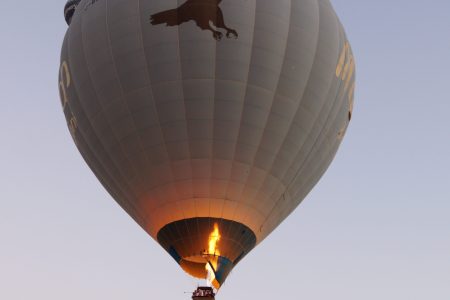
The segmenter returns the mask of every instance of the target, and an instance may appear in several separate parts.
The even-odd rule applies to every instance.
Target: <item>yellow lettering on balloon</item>
[[[354,96],[355,84],[354,80],[355,68],[355,61],[348,41],[346,41],[343,48],[342,48],[336,68],[336,77],[342,81],[344,92],[348,93],[348,117],[343,124],[341,129],[338,133],[337,137],[340,141],[344,137],[350,120],[352,116],[354,101]]]
[[[355,82],[354,81],[349,91],[349,102],[350,112],[352,112],[353,111],[354,101]]]
[[[63,61],[60,68],[60,79],[59,86],[60,92],[61,102],[63,109],[65,108],[68,102],[67,89],[70,87],[71,83],[71,78],[69,69],[68,65],[66,61]]]
[[[76,118],[72,113],[72,115],[69,121],[68,120],[68,125],[70,133],[76,145],[77,143],[76,134],[78,127],[78,123]]]
[[[349,73],[347,75],[346,79],[342,79],[345,80],[345,90],[348,90],[348,88],[352,78],[355,71],[355,62],[353,57],[352,55],[349,67]]]
[[[62,108],[67,112],[65,113],[70,114],[70,119],[68,119],[67,124],[71,135],[76,145],[77,143],[76,134],[78,127],[78,122],[71,110],[69,106],[67,110],[66,109],[69,100],[67,92],[68,88],[70,88],[72,80],[69,67],[67,62],[63,61],[61,64],[59,78],[60,78],[59,85]]]
[[[346,61],[347,55],[348,52],[350,47],[348,42],[346,42],[341,52],[340,56],[336,69],[336,77],[341,77],[342,71],[344,67]]]
[[[344,92],[348,92],[349,101],[353,101],[354,87],[354,82],[352,83],[352,80],[354,76],[355,70],[355,61],[349,44],[347,40],[345,43],[340,55],[336,69],[336,77],[344,82]],[[348,87],[352,84],[351,88]]]

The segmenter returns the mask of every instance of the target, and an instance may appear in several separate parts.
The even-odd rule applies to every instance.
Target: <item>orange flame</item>
[[[215,270],[217,270],[218,260],[219,255],[220,257],[220,250],[219,250],[217,245],[221,238],[219,227],[217,223],[215,223],[213,232],[210,233],[208,243],[208,251],[206,254],[208,257],[208,263],[206,263],[205,268],[207,272],[207,280],[209,284],[213,284],[213,282],[215,278]]]
[[[210,233],[209,238],[209,250],[208,254],[212,255],[216,255],[218,256],[220,255],[220,251],[217,248],[217,243],[220,241],[221,237],[218,225],[216,222],[214,225],[214,231]]]

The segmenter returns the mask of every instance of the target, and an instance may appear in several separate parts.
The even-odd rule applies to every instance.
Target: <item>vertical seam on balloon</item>
[[[96,177],[99,178],[99,173],[98,168],[104,169],[98,158],[95,156],[94,152],[86,141],[83,131],[79,130],[78,129],[78,133],[81,137],[81,139],[84,143],[86,150],[82,152],[82,149],[78,147],[78,142],[76,145],[81,155],[86,162],[89,167],[93,172]],[[64,56],[66,56],[70,67],[71,64],[70,61],[69,49],[70,51],[69,42],[69,38],[70,26],[66,34],[65,39],[63,43],[63,47],[65,53]],[[76,96],[76,100],[84,116],[88,120],[86,114],[79,98],[76,83],[74,80],[73,85],[74,93]],[[72,98],[64,105],[68,107],[70,111],[73,112],[71,101],[76,101]],[[112,194],[117,194],[116,192],[112,193],[108,190],[112,188],[108,186],[108,188],[104,187]],[[91,153],[90,157],[88,157],[88,154],[84,155],[83,152]],[[98,167],[94,167],[94,165],[98,165]],[[96,136],[96,137],[98,141],[98,137]],[[64,107],[63,112],[64,114]]]
[[[125,105],[133,123],[134,128],[137,133],[137,128],[135,120],[132,114],[127,101],[126,101],[123,87],[121,82],[120,77],[115,60],[114,51],[113,53],[112,46],[109,23],[108,6],[108,0],[105,3],[105,14],[106,36],[108,43],[108,49],[110,53],[111,57],[111,62],[114,68],[115,73],[118,85],[119,85],[121,94],[120,97],[122,101]],[[131,160],[127,154],[127,152],[122,149],[124,156],[128,158],[130,165],[136,171],[136,176],[144,187],[144,182],[140,176],[138,171],[135,167],[131,162]],[[139,142],[142,151],[144,152],[144,148],[140,139]],[[117,140],[123,149],[123,142],[117,139]],[[135,200],[140,201],[137,196]]]
[[[212,190],[213,176],[214,154],[214,142],[215,124],[214,120],[215,112],[216,93],[217,75],[217,46],[218,42],[219,41],[215,40],[214,45],[215,45],[214,58],[213,60],[214,64],[214,74],[212,80],[214,91],[213,99],[211,100],[212,102],[212,112],[211,110],[212,116],[211,124],[212,126],[212,135],[210,147],[211,147],[210,156],[210,169],[208,189],[209,189],[209,198],[208,196],[209,202],[209,217],[211,217],[211,208]],[[216,12],[216,16],[215,17],[217,21],[217,10]]]
[[[264,226],[271,216],[281,199],[285,197],[285,194],[289,192],[289,189],[291,185],[298,177],[301,172],[304,168],[306,163],[307,163],[308,159],[313,152],[313,151],[316,147],[325,130],[325,129],[329,123],[333,109],[337,103],[339,99],[338,95],[336,95],[330,110],[327,115],[327,118],[324,123],[325,124],[323,128],[322,127],[314,142],[304,159],[302,164],[298,169],[296,173],[292,178],[291,180],[286,186],[284,193],[280,196],[267,217],[263,224],[263,226]],[[342,84],[343,83],[339,82],[338,92]],[[319,16],[321,7],[319,3]],[[332,85],[331,83],[329,91],[331,89]],[[316,123],[318,119],[316,119],[314,123]],[[323,107],[320,109],[322,110],[325,108]]]
[[[321,32],[320,26],[321,12],[321,6],[318,2],[318,20],[319,18],[318,24],[319,28],[317,36],[314,59],[309,73],[307,83],[300,99],[301,103],[304,98],[304,96],[310,82],[312,73],[313,73],[313,68],[317,61],[318,55],[317,51],[319,44]],[[261,228],[265,228],[264,227],[266,223],[272,215],[279,202],[284,198],[289,186],[292,182],[294,180],[291,180],[284,188],[284,192],[280,195],[275,203],[272,207],[264,220],[261,225]],[[302,165],[297,171],[293,178],[296,178],[298,173],[299,173],[302,168]],[[296,113],[297,115],[299,108],[300,110],[300,104],[299,106]],[[271,196],[277,192],[275,190],[271,195]],[[303,146],[303,145],[299,148],[299,152]],[[305,156],[308,158],[309,154]],[[295,120],[295,117],[292,119]],[[322,106],[321,111],[323,108]],[[317,120],[316,118],[315,123]]]
[[[80,26],[80,31],[81,35],[80,39],[82,46],[82,51],[87,70],[93,90],[103,113],[104,109],[103,106],[99,98],[99,96],[92,78],[91,70],[86,56],[85,45],[83,37],[84,37],[83,30],[83,15],[81,15]],[[137,197],[131,189],[128,184],[120,169],[115,163],[107,149],[104,147],[102,139],[100,139],[90,121],[88,117],[87,120],[91,126],[95,135],[104,149],[106,154],[108,155],[109,159],[113,164],[116,170],[117,170],[127,186],[128,191],[124,194],[132,195],[130,196]],[[123,200],[120,202],[124,203],[132,209],[133,209],[139,219],[144,223],[146,222],[144,220],[138,211],[135,206],[127,201]],[[112,135],[115,135],[112,129],[112,127],[107,117],[106,120],[111,131]],[[114,181],[116,181],[113,176],[109,174]],[[100,160],[99,161],[101,164]]]
[[[218,46],[218,42],[216,39],[215,44],[214,70],[214,76],[213,80],[214,88],[214,95],[212,101],[213,101],[212,108],[212,128],[211,151],[211,158],[210,162],[211,164],[210,168],[209,189],[209,217],[211,217],[211,199],[214,198],[217,203],[217,197],[213,197],[213,191],[212,186],[216,179],[213,179],[214,173],[214,163],[215,159],[214,155],[215,143],[215,134],[216,128],[215,119],[216,121],[215,114],[216,109],[217,89],[217,72]],[[217,215],[219,218],[219,225],[218,223],[219,228],[222,228],[223,218]],[[225,199],[222,199],[222,210],[225,202]],[[216,20],[217,18],[217,10],[216,12]]]
[[[92,84],[92,88],[96,95],[96,98],[99,99],[98,95],[93,82],[87,59],[85,55],[83,36],[83,30],[82,21],[80,21],[80,27],[81,37],[80,39],[82,44],[84,60],[86,65],[89,76],[91,80],[90,81]],[[93,134],[94,133],[105,152],[109,157],[110,161],[114,162],[110,155],[104,146],[102,141],[97,134],[88,117],[86,119],[92,129]],[[129,207],[135,211],[137,216],[140,220],[144,222],[143,218],[140,215],[134,206],[127,202],[123,200],[119,201],[124,205]],[[98,161],[102,167],[121,191],[120,185],[116,183],[118,181],[105,170],[107,170],[103,165],[99,159]],[[134,194],[128,186],[128,190],[125,194],[134,195]],[[115,169],[120,173],[120,169],[114,164]],[[74,80],[74,86],[77,91],[77,84]],[[80,106],[85,113],[84,107],[82,106],[80,101]],[[97,100],[100,106],[103,108],[100,101]],[[122,180],[125,177],[121,174]],[[111,127],[108,120],[109,127]],[[111,130],[112,134],[114,132]],[[129,186],[127,182],[126,185]],[[81,15],[81,19],[83,19],[82,17]],[[95,153],[94,151],[91,152]]]
[[[189,152],[188,157],[190,168],[190,174],[191,174],[189,182],[190,182],[191,195],[191,199],[184,201],[192,201],[193,206],[194,210],[194,217],[198,217],[198,213],[196,200],[194,196],[194,188],[193,173],[193,169],[191,153],[191,148],[189,137],[189,133],[187,121],[187,117],[186,108],[184,88],[183,75],[183,68],[181,55],[180,34],[180,26],[176,26],[177,33],[178,51],[178,59],[180,67],[180,81],[182,93],[182,101],[184,106],[185,126],[186,133],[188,146],[187,148]],[[178,19],[179,10],[176,10],[177,18]],[[179,0],[176,0],[177,6],[179,6]],[[197,231],[198,235],[200,234],[197,225]],[[189,227],[186,225],[187,229]]]
[[[183,66],[181,54],[180,33],[180,26],[176,27],[177,32],[178,54],[178,58],[180,69],[179,68],[180,74],[180,81],[182,93],[182,98],[181,100],[183,104],[184,108],[184,113],[185,129],[187,138],[188,148],[187,146],[188,152],[188,157],[190,168],[191,177],[190,175],[191,188],[191,198],[193,202],[194,212],[195,213],[194,217],[198,217],[197,203],[196,202],[194,188],[193,173],[193,169],[191,153],[191,147],[189,135],[186,106],[185,100],[185,95],[183,77]],[[177,18],[178,21],[179,10],[176,10]],[[177,6],[179,6],[179,0],[176,0]]]
[[[254,212],[255,212],[259,213],[259,209],[247,203],[244,203],[247,208],[250,208],[254,210]],[[254,86],[257,87],[257,88],[266,90],[271,93],[274,93],[275,96],[275,91],[262,87],[258,86]],[[245,184],[243,185],[243,189],[240,192],[239,198],[240,197],[241,197],[243,192],[244,192],[248,178],[249,175],[248,175]],[[236,215],[236,211],[238,206],[236,206],[234,210],[233,217],[233,219]],[[258,107],[257,106],[249,104],[245,105],[244,103],[244,106],[254,107]],[[252,166],[248,165],[250,169],[248,170],[250,171],[254,164],[252,162]],[[241,204],[243,203],[239,200],[235,202],[239,203],[237,204]],[[247,89],[248,91],[248,86],[252,86],[249,84],[248,83],[248,79],[247,81]],[[247,90],[246,93],[245,99],[247,99]],[[256,12],[255,14],[255,23],[256,21]],[[241,125],[242,123],[242,115],[241,117]],[[255,127],[253,126],[249,126],[247,123],[247,126],[251,127]],[[245,145],[247,144],[241,143],[241,145]],[[270,114],[270,111],[267,117],[268,118]],[[260,141],[261,143],[262,136],[261,134],[261,138]],[[255,147],[253,146],[248,146],[253,148]],[[255,152],[255,156],[257,151],[257,149]],[[273,105],[273,103],[270,104]]]
[[[336,94],[334,98],[334,101],[327,116],[327,118],[320,132],[317,136],[316,139],[302,165],[299,171],[299,173],[308,160],[308,157],[312,152],[316,146],[319,142],[323,142],[323,139],[327,136],[323,133],[328,133],[331,128],[330,127],[339,116],[339,112],[342,107],[342,102],[345,98],[346,94],[344,89],[342,89],[343,85],[343,82],[339,81],[338,86]],[[297,174],[287,186],[286,191],[291,183],[297,179]],[[340,27],[338,27],[339,37],[342,32]],[[333,114],[336,114],[333,119],[332,116]],[[340,42],[342,39],[340,36]],[[345,43],[345,38],[343,40]],[[331,86],[330,88],[329,93],[331,89]]]
[[[328,136],[332,133],[333,124],[335,124],[340,115],[340,111],[345,107],[346,91],[343,82],[340,82],[338,90],[336,94],[336,100],[333,106],[336,106],[336,110],[332,109],[335,111],[335,115],[332,121],[330,121],[331,117],[331,113],[327,121],[326,125],[323,129],[327,128],[325,135],[321,134],[318,138],[318,140],[321,136],[320,142],[322,144],[327,141]],[[331,162],[330,155],[325,155],[328,159],[322,159],[320,165],[314,169],[314,172],[311,172],[311,176],[310,176],[305,179],[310,179],[319,176],[320,179],[321,174],[317,174],[317,170],[320,170],[323,166],[323,165],[329,161]],[[342,140],[336,139],[332,146],[327,153],[331,153],[334,152],[333,157],[337,154],[338,147]],[[343,29],[340,24],[339,28],[339,32],[341,36],[341,40],[345,43],[347,40]],[[307,183],[307,181],[304,182],[298,190],[300,191]],[[298,192],[294,195],[293,196],[298,195]]]
[[[320,171],[324,166],[327,167],[332,160],[332,159],[336,154],[338,150],[338,147],[341,141],[336,139],[332,146],[327,153],[333,153],[333,155],[324,155],[325,159],[321,159],[317,165],[319,165],[310,173],[311,175],[305,178],[305,182],[299,187],[296,193],[292,195],[292,198],[295,198],[301,191],[304,186],[308,184],[308,180],[312,179],[317,178],[317,180],[322,176],[324,171]],[[339,112],[342,108],[342,102],[345,98],[345,92],[340,99],[338,107],[338,111],[335,118],[333,120],[332,125],[339,116]],[[330,133],[330,130],[328,130],[326,135],[322,137],[320,145],[326,142],[327,138]],[[306,196],[310,190],[304,195]],[[302,202],[300,201],[299,205]]]
[[[310,66],[310,69],[308,74],[308,78],[306,82],[305,87],[302,92],[300,97],[298,99],[298,103],[296,111],[291,121],[290,120],[289,128],[290,128],[296,119],[296,116],[301,106],[302,101],[309,82],[311,77],[312,71],[317,55],[317,49],[319,41],[320,24],[320,20],[319,19],[318,26],[318,30],[316,43],[315,45],[314,58]],[[288,133],[289,135],[289,130],[288,130],[280,146],[268,172],[265,177],[263,185],[269,176],[273,176],[270,173],[272,170],[273,166],[279,155],[279,152],[285,143],[287,139]],[[284,175],[279,178],[273,177],[276,178],[282,185],[282,178]],[[260,223],[261,229],[266,221],[267,217],[266,218],[261,225]],[[275,191],[269,196],[271,197],[277,191]],[[320,9],[320,5],[318,5],[318,10]],[[285,173],[286,173],[288,169],[284,172]],[[319,17],[320,19],[320,14],[319,13]],[[302,147],[298,148],[301,149]],[[278,91],[278,86],[277,89]]]
[[[261,145],[264,138],[269,120],[274,106],[274,102],[276,101],[277,93],[279,86],[280,80],[285,64],[285,59],[289,40],[289,36],[291,32],[292,4],[292,0],[289,0],[289,18],[288,22],[289,24],[287,30],[288,34],[287,35],[284,49],[283,62],[281,63],[279,72],[276,86],[273,92],[272,103],[271,101],[269,112],[265,121],[264,129],[258,144],[257,149],[253,158],[253,161],[250,167],[250,170],[245,182],[244,187],[239,198],[240,202],[241,200],[242,194],[247,186],[251,171],[255,166],[256,158],[260,150]],[[268,176],[270,169],[266,171],[265,179]],[[241,220],[244,222],[248,219],[248,215]],[[243,202],[247,204],[244,198]],[[257,195],[253,196],[256,197]],[[254,198],[251,199],[254,200]]]
[[[307,82],[303,91],[302,96],[299,97],[299,102],[296,113],[297,114],[299,108],[301,103],[307,86],[311,76],[312,70],[317,54],[317,49],[319,40],[319,36],[320,28],[319,28],[315,47],[316,51],[315,50],[314,60],[312,64],[311,63],[311,68],[309,73]],[[266,222],[271,214],[273,210],[276,205],[269,211],[269,213],[260,225],[260,228],[263,228]],[[292,124],[295,119],[295,114],[293,118],[291,121],[290,125],[292,125]],[[270,174],[268,173],[267,172],[265,179],[266,180]],[[277,202],[278,204],[279,199],[283,196],[284,192],[279,198]],[[285,139],[284,138],[282,145],[281,143],[281,148],[285,141]],[[320,21],[319,19],[318,26],[320,26]],[[259,233],[258,235],[261,234],[261,229]],[[262,237],[259,239],[261,240],[264,238]],[[276,191],[272,192],[276,194]],[[320,19],[320,15],[319,13],[319,17]],[[278,86],[277,89],[278,91]]]
[[[148,77],[148,84],[149,82],[148,88],[151,94],[152,100],[152,105],[156,116],[158,127],[161,133],[161,136],[164,137],[164,134],[161,125],[156,105],[152,82],[149,69],[148,68],[148,62],[147,55],[145,49],[144,41],[143,37],[142,20],[140,10],[141,4],[141,0],[137,0],[137,8],[140,35],[139,36],[140,42],[142,46],[142,50],[144,55],[144,59],[146,64],[145,67],[146,73]],[[171,175],[174,180],[175,177],[173,167],[172,163],[171,163],[169,155],[165,141],[164,141],[163,145],[167,154],[168,162],[171,171]],[[145,218],[146,222],[149,215],[150,214],[146,213]],[[155,231],[161,228],[153,228]],[[146,156],[148,159],[148,155],[145,150]],[[153,222],[151,222],[154,226]],[[183,214],[184,217],[184,211]],[[178,206],[178,201],[177,204]]]
[[[90,145],[86,140],[84,132],[78,129],[78,132],[80,143],[83,143],[84,149],[77,147],[81,155],[86,162],[89,167],[108,192],[114,198],[118,198],[121,193],[121,199],[123,196],[123,191],[120,191],[120,189],[115,183],[113,178],[108,173],[103,165],[95,154]],[[76,101],[85,119],[88,121],[90,129],[93,131],[93,129],[86,115],[84,108],[81,103],[79,95],[76,81],[74,81],[73,86],[74,94],[76,95],[75,100],[73,98],[65,104],[69,107],[70,111],[74,111],[71,107],[71,101]],[[65,38],[65,49],[67,60],[69,61],[69,65],[73,65],[70,62],[70,57],[69,53],[70,47],[68,46],[69,42],[68,33]],[[108,176],[108,183],[101,177]],[[96,140],[100,143],[100,141],[97,135],[95,135]],[[103,176],[99,175],[103,174]]]
[[[253,44],[254,46],[255,37],[254,33],[255,33],[256,22],[257,6],[257,0],[254,1],[255,4],[254,17],[252,36],[252,42],[250,51],[248,71],[247,75],[246,84],[246,88],[242,103],[241,114],[239,124],[239,131],[235,142],[233,156],[231,160],[230,176],[229,177],[227,187],[225,192],[225,196],[224,207],[225,203],[228,199],[230,184],[232,177],[234,167],[234,163],[236,155],[238,144],[240,134],[240,130],[242,126],[244,110],[245,108],[245,100],[248,94],[248,84],[252,62]],[[234,209],[235,212],[237,208],[239,203],[240,202],[233,200],[229,201],[236,202],[236,206]],[[223,208],[222,210],[222,218],[223,216]]]

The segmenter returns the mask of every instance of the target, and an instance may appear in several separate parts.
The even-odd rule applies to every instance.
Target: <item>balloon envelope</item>
[[[201,279],[208,276],[216,288],[220,287],[233,267],[284,220],[299,204],[318,181],[333,159],[350,120],[353,102],[355,67],[353,56],[344,31],[329,1],[324,0],[72,0],[66,4],[65,14],[69,27],[63,43],[59,76],[59,86],[63,108],[71,134],[82,156],[102,184],[127,213],[175,259],[186,272]]]

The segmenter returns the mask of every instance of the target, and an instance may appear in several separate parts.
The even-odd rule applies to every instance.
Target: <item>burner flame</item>
[[[208,241],[208,250],[205,254],[208,261],[205,266],[207,273],[207,282],[209,286],[214,285],[214,281],[216,277],[215,273],[217,269],[218,261],[220,255],[220,251],[217,245],[221,238],[219,227],[217,223],[215,223],[213,232],[210,233]]]

